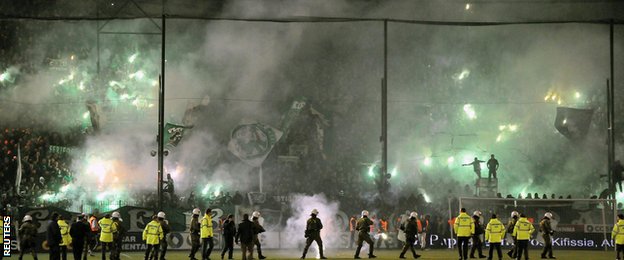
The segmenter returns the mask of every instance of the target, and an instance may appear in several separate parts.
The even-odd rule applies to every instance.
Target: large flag
[[[20,144],[18,144],[18,158],[17,156],[18,164],[16,176],[16,182],[15,184],[17,193],[19,194],[20,190],[21,181],[22,175],[22,165]]]
[[[189,127],[170,123],[166,123],[164,131],[164,142],[165,146],[170,147],[176,147],[183,137],[185,129],[191,128],[193,127]]]
[[[283,133],[279,130],[270,126],[255,122],[241,122],[238,126],[233,129],[231,133],[231,139],[229,143],[228,148],[233,154],[249,165],[255,167],[259,167],[263,162],[274,146],[282,136]]]

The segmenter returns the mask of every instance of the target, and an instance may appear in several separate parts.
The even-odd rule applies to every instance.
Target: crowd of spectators
[[[81,135],[73,133],[62,134],[57,132],[39,131],[34,128],[15,128],[3,127],[0,137],[2,167],[0,173],[2,195],[2,205],[10,204],[17,206],[41,206],[47,204],[46,200],[40,198],[45,194],[51,195],[58,192],[63,186],[72,183],[74,176],[70,168],[72,158],[68,149],[56,149],[65,148],[80,141]],[[18,159],[21,154],[21,177],[18,191],[17,187]],[[61,206],[67,203],[62,201],[57,204]]]

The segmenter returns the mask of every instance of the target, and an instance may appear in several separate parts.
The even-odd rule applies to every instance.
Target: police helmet
[[[30,221],[32,221],[32,217],[29,215],[25,215],[23,219],[23,222]]]
[[[415,212],[411,212],[409,216],[411,217],[409,218],[417,218],[418,216],[417,212],[413,211]]]
[[[318,215],[319,211],[317,209],[313,209],[311,212],[311,214],[316,215]]]
[[[252,217],[254,217],[259,218],[260,216],[260,212],[259,211],[255,211],[252,213]]]
[[[370,213],[366,210],[363,210],[361,213],[361,215],[362,217],[370,215],[368,214]]]
[[[113,218],[119,218],[117,219],[121,218],[120,213],[118,212],[113,212],[112,215]]]
[[[512,211],[511,213],[511,217],[517,216],[520,214],[516,211]]]
[[[193,208],[192,214],[195,215],[199,215],[201,214],[201,210],[199,208],[195,208],[194,210]]]
[[[164,220],[165,216],[165,213],[161,211],[162,212],[158,212],[157,217],[159,218],[163,218]]]
[[[550,219],[553,217],[552,213],[548,212],[544,214],[544,217],[546,217]]]

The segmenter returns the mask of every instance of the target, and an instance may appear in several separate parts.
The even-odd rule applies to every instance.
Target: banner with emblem
[[[186,126],[170,123],[166,123],[164,131],[164,142],[166,147],[173,147],[177,146],[183,137],[184,135],[185,130],[191,128]]]
[[[256,122],[242,122],[231,131],[231,138],[228,147],[229,151],[231,152],[247,164],[254,167],[259,167],[263,162],[272,149],[279,140],[283,134],[281,131],[273,127]]]

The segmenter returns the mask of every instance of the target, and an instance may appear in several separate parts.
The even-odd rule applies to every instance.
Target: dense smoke
[[[598,176],[606,173],[605,116],[604,84],[608,74],[608,39],[605,26],[579,24],[494,26],[482,27],[420,25],[390,23],[388,36],[389,150],[389,170],[393,172],[391,193],[399,197],[421,192],[427,200],[444,201],[449,192],[459,196],[465,185],[473,186],[474,174],[471,168],[459,166],[475,157],[485,161],[494,153],[501,163],[499,190],[502,194],[552,193],[587,197],[605,188]],[[380,161],[380,83],[383,76],[383,27],[381,22],[325,23],[282,23],[227,21],[202,21],[171,19],[167,25],[166,106],[165,121],[174,123],[193,123],[181,142],[165,160],[166,169],[174,178],[179,196],[187,196],[189,191],[258,190],[258,171],[227,151],[230,132],[242,120],[251,119],[277,128],[294,98],[306,97],[331,120],[325,134],[325,153],[329,159],[316,162],[331,168],[320,179],[346,178],[366,181],[365,190],[352,191],[346,187],[339,190],[356,195],[371,194],[374,189],[365,165]],[[2,99],[11,102],[2,106],[2,120],[20,125],[50,122],[46,125],[61,133],[75,127],[90,128],[85,102],[95,100],[101,111],[101,132],[88,136],[73,166],[77,187],[97,187],[90,196],[96,196],[113,186],[124,190],[106,199],[131,196],[130,192],[152,190],[156,181],[156,159],[148,154],[157,147],[157,82],[160,71],[160,37],[151,35],[104,35],[100,43],[100,79],[96,80],[95,22],[52,22],[23,21],[26,27],[44,27],[24,53],[36,73],[27,75],[20,67],[10,67],[9,74],[24,76],[15,87],[1,90]],[[326,4],[304,1],[281,8],[241,1],[228,2],[222,11],[222,16],[267,17],[348,14],[379,17],[393,12],[402,17],[413,10],[390,4],[349,5],[345,2]],[[589,135],[581,141],[570,141],[557,132],[553,125],[557,106],[595,109]],[[310,210],[316,207],[324,217],[335,216],[338,206],[321,196],[299,197],[294,202],[296,217],[289,220],[289,230],[298,236]],[[113,21],[105,30],[151,31],[158,30],[146,19]],[[49,60],[48,46],[63,46],[54,60]],[[447,12],[474,14],[475,10],[465,11],[463,5]],[[61,88],[73,88],[77,95],[58,94]],[[345,170],[341,177],[331,175],[337,167]],[[195,109],[193,120],[185,122],[185,116]],[[579,190],[575,183],[587,183],[587,190]],[[276,177],[270,171],[264,173],[267,180]],[[443,16],[446,11],[431,14],[434,18]],[[554,92],[560,98],[544,100]],[[328,219],[324,233],[333,228]],[[26,116],[21,111],[34,111]]]
[[[328,200],[323,194],[317,194],[312,196],[299,195],[295,195],[290,203],[291,211],[291,216],[287,221],[283,233],[286,237],[293,238],[284,241],[288,244],[282,245],[286,248],[301,248],[305,245],[304,232],[306,229],[306,224],[313,209],[317,209],[319,212],[318,218],[322,221],[323,225],[321,232],[321,236],[325,248],[331,248],[341,244],[340,237],[335,235],[327,235],[330,234],[336,234],[344,229],[344,223],[338,222],[346,216],[340,216],[339,211],[339,203],[337,202]],[[310,249],[319,249],[314,242]],[[309,255],[317,255],[310,252]]]

